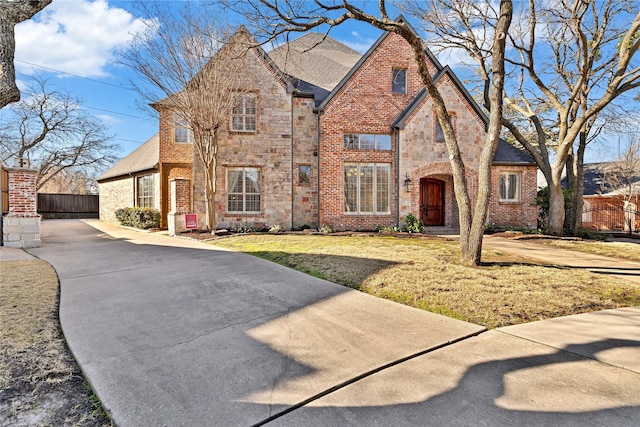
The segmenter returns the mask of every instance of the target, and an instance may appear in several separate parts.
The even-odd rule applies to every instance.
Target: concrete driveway
[[[615,310],[487,331],[481,327],[385,301],[246,255],[226,251],[196,242],[128,230],[94,221],[52,220],[42,222],[43,247],[28,251],[54,265],[61,282],[60,317],[64,334],[76,359],[115,423],[120,426],[303,425],[573,425],[577,426],[636,425],[640,415],[640,308]]]

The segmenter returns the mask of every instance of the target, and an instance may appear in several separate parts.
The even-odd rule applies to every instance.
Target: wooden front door
[[[426,226],[440,226],[444,225],[444,182],[439,180],[427,178],[422,178],[420,181],[420,218]]]

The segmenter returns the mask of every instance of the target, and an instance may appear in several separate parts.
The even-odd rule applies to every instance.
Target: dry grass
[[[247,235],[211,242],[216,245],[262,257],[325,279],[408,305],[493,328],[548,318],[618,307],[640,305],[640,287],[584,271],[540,266],[522,259],[488,250],[483,251],[484,266],[475,268],[461,266],[458,262],[458,243],[429,238],[404,238],[372,236],[266,235]]]
[[[109,425],[108,420],[95,410],[78,368],[65,345],[59,326],[58,315],[58,281],[54,270],[45,261],[35,260],[5,261],[0,262],[0,347],[0,425],[75,425],[92,426]]]
[[[550,246],[571,250],[583,252],[605,256],[621,258],[640,262],[640,243],[613,242],[595,241],[573,241],[550,239],[533,240],[537,243],[543,243]]]

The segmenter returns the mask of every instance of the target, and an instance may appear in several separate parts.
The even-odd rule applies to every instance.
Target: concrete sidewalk
[[[637,283],[640,283],[640,263],[632,261],[558,248],[547,246],[542,243],[535,243],[530,241],[510,239],[486,235],[483,240],[484,247],[531,258],[553,265],[564,266],[579,269],[584,269]]]
[[[127,230],[98,222],[55,220],[42,222],[43,247],[28,251],[54,265],[61,282],[61,323],[70,348],[115,423],[120,426],[195,425],[424,425],[635,425],[640,417],[640,372],[635,361],[640,360],[640,307],[546,321],[485,332],[481,327],[386,301],[290,270],[267,261],[192,241]]]

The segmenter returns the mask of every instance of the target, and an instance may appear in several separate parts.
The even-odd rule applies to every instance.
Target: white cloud
[[[16,59],[86,77],[102,77],[108,74],[104,69],[113,59],[114,51],[127,45],[135,33],[143,30],[145,26],[144,22],[123,9],[109,6],[106,0],[76,0],[72,1],[56,0],[33,19],[18,24],[15,29],[16,39]],[[16,66],[19,71],[26,74],[33,73],[33,67],[17,61]]]

